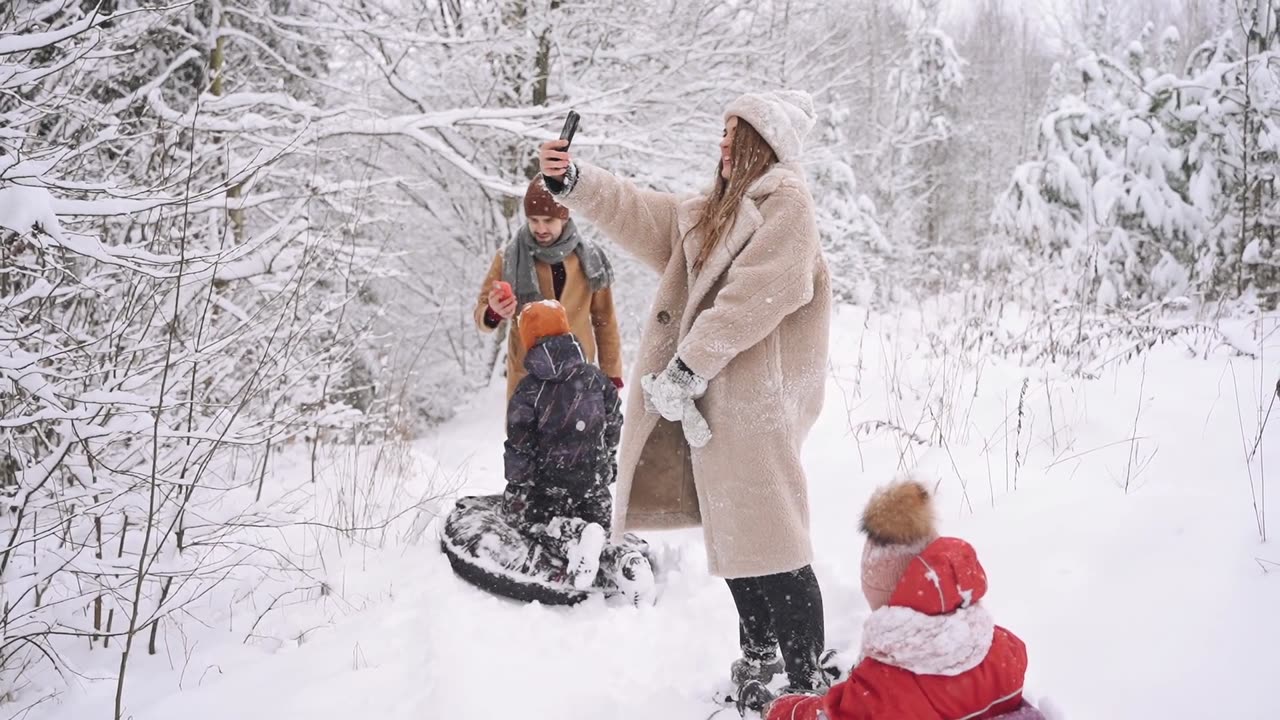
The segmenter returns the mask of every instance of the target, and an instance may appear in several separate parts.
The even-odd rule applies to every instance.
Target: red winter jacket
[[[832,687],[825,697],[785,696],[773,703],[766,717],[770,720],[985,720],[1018,710],[1022,703],[1022,690],[1027,661],[1023,641],[1007,630],[994,625],[990,615],[978,603],[987,591],[986,575],[971,545],[957,538],[939,538],[913,559],[894,591],[888,605],[872,613],[863,627],[862,659],[847,680]]]

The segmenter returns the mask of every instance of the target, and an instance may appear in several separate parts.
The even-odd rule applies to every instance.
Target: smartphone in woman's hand
[[[568,150],[578,127],[580,116],[576,111],[570,110],[566,119],[560,135],[560,139],[567,142],[561,150]]]
[[[554,180],[559,180],[565,176],[566,169],[570,163],[569,149],[579,124],[579,114],[571,110],[567,116],[558,141],[546,141],[539,146],[539,170],[547,178]],[[559,146],[562,141],[563,146]]]

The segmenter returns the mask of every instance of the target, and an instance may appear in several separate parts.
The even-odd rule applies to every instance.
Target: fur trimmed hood
[[[872,613],[864,624],[862,645],[863,655],[917,674],[955,676],[978,666],[987,656],[994,638],[995,624],[990,614],[979,604],[945,615],[929,615],[904,607],[886,606]]]
[[[945,615],[976,604],[986,595],[988,588],[987,576],[972,546],[961,538],[943,537],[931,543],[912,560],[890,599],[890,605],[910,608],[927,615]]]
[[[954,676],[972,669],[981,663],[990,650],[995,630],[994,620],[978,603],[987,593],[987,578],[972,546],[957,538],[940,538],[927,546],[911,560],[889,599],[889,604],[874,611],[864,626],[863,655],[917,674]]]

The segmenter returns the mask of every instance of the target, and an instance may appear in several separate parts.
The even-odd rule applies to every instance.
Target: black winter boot
[[[740,687],[736,698],[736,706],[740,715],[745,716],[748,710],[759,713],[777,697],[766,685],[756,680],[749,680]]]
[[[778,675],[784,672],[784,664],[782,658],[775,653],[771,658],[757,659],[742,657],[733,661],[730,668],[730,676],[733,686],[739,688],[748,681],[755,680],[767,686]]]

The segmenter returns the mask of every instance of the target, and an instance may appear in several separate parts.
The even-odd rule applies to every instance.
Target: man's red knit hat
[[[565,220],[569,218],[570,212],[568,208],[558,204],[543,184],[540,177],[534,178],[530,183],[524,197],[523,204],[526,217],[539,216],[547,216]]]

